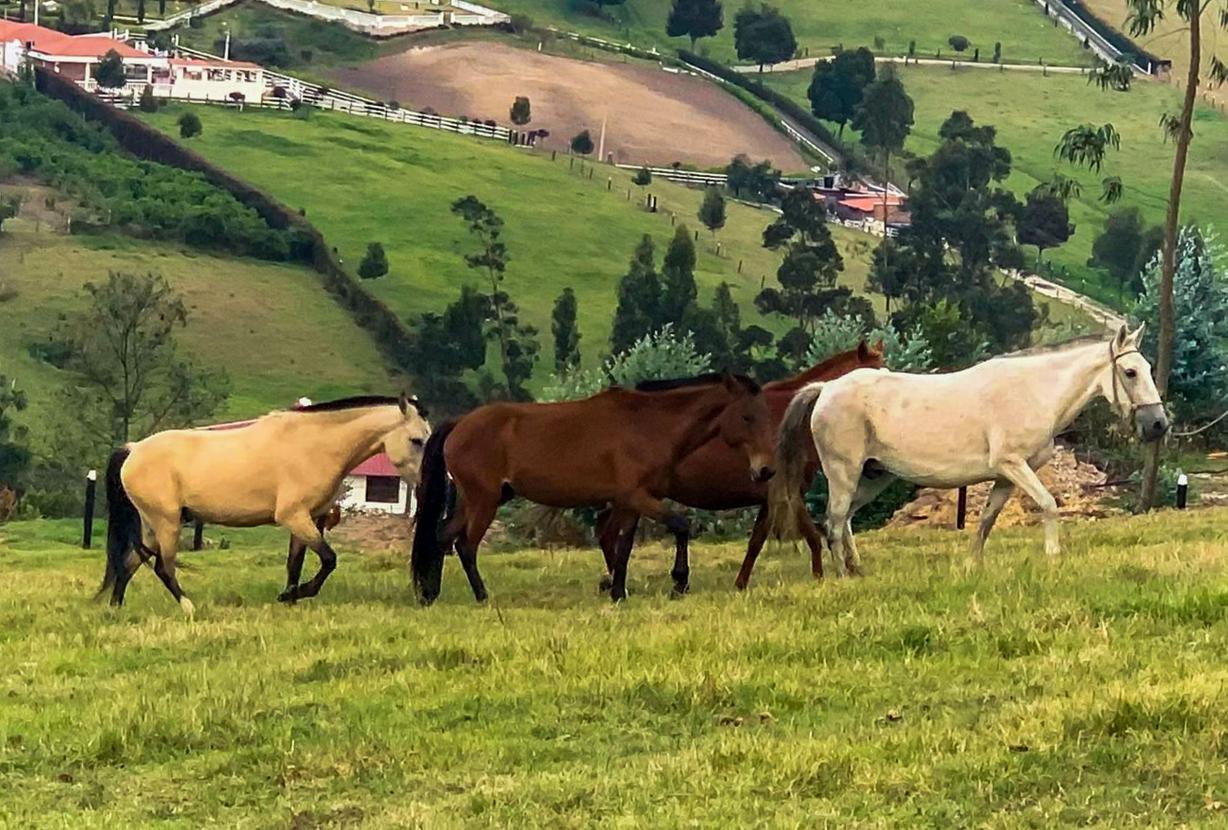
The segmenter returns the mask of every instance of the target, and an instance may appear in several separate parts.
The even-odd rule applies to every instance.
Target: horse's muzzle
[[[775,473],[774,467],[764,466],[752,472],[752,479],[758,483],[765,483],[771,480]]]
[[[1140,407],[1135,414],[1135,422],[1140,440],[1149,443],[1159,440],[1167,433],[1170,427],[1170,422],[1162,404],[1158,403]]]

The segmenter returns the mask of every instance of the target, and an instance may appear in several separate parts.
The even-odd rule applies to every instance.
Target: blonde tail
[[[804,442],[813,442],[814,438],[810,428],[810,416],[824,386],[825,382],[815,382],[802,387],[793,397],[781,422],[776,449],[776,473],[770,482],[768,495],[770,532],[778,539],[791,539],[797,537],[799,530],[797,520],[798,508],[804,509],[802,490],[807,459]]]

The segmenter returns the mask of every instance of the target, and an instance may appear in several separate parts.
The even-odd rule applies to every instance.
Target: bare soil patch
[[[804,170],[808,165],[793,143],[732,96],[706,80],[645,65],[589,62],[518,49],[502,44],[484,42],[425,47],[373,60],[355,67],[335,69],[330,74],[336,84],[417,109],[429,108],[443,115],[495,121],[510,127],[509,109],[516,95],[531,98],[532,121],[525,129],[544,128],[550,132],[545,148],[565,150],[572,136],[587,128],[597,144],[605,124],[604,151],[620,163],[664,165],[679,161],[705,166],[723,165],[740,152],[757,159],[768,158],[785,171]]]

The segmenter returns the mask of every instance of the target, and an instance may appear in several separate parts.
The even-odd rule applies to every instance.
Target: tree
[[[1001,63],[1002,49],[1000,42],[995,42],[994,47],[992,61],[994,63]]]
[[[95,80],[100,87],[108,89],[118,89],[124,87],[126,83],[125,69],[122,57],[112,48],[107,52],[99,63],[94,66],[92,74]]]
[[[1186,23],[1182,30],[1188,35],[1188,65],[1181,112],[1163,116],[1160,123],[1164,140],[1174,140],[1175,147],[1167,206],[1157,299],[1157,358],[1154,370],[1156,386],[1161,396],[1165,394],[1173,364],[1175,331],[1174,286],[1182,193],[1190,143],[1193,137],[1192,126],[1197,95],[1202,83],[1204,47],[1214,48],[1216,34],[1214,30],[1207,33],[1204,43],[1203,18],[1211,0],[1127,0],[1128,9],[1127,26],[1131,35],[1137,38],[1152,34],[1167,12],[1172,12]],[[1139,509],[1149,510],[1154,502],[1159,468],[1160,443],[1156,442],[1146,454]],[[1114,65],[1102,66],[1093,78],[1102,88],[1123,91],[1130,89],[1133,75],[1132,67],[1125,61]],[[1228,80],[1228,66],[1212,51],[1207,62],[1209,79],[1219,86]],[[1228,30],[1228,9],[1221,9],[1216,19],[1220,28]]]
[[[489,207],[471,194],[455,201],[451,207],[452,213],[464,220],[469,231],[479,242],[478,253],[465,255],[465,262],[470,268],[483,273],[490,287],[488,298],[490,312],[487,333],[498,345],[502,370],[511,396],[518,399],[527,397],[523,384],[531,375],[539,346],[536,340],[536,328],[520,323],[518,308],[502,287],[509,258],[505,245],[501,239],[503,220]]]
[[[187,325],[189,317],[185,304],[162,276],[111,272],[106,282],[85,285],[85,309],[65,319],[43,353],[56,356],[55,363],[70,374],[59,409],[67,421],[60,431],[79,451],[77,459],[100,458],[104,451],[163,429],[189,426],[215,415],[227,398],[230,384],[225,374],[200,368],[179,354],[177,335]]]
[[[888,219],[888,184],[890,180],[890,158],[893,153],[900,153],[913,125],[914,105],[893,67],[889,65],[880,76],[867,87],[853,118],[853,127],[861,132],[860,141],[863,145],[880,154],[883,160],[883,214],[884,228]]]
[[[1177,277],[1174,281],[1174,304],[1176,324],[1176,346],[1167,400],[1179,419],[1187,423],[1196,419],[1211,419],[1219,414],[1228,395],[1228,346],[1228,253],[1213,234],[1185,226],[1179,236]],[[1153,332],[1157,320],[1161,263],[1154,258],[1143,276],[1144,292],[1139,298],[1132,315],[1137,321],[1148,323],[1144,338],[1144,349],[1151,352],[1156,348],[1158,335]]]
[[[567,286],[556,300],[552,314],[552,333],[554,341],[555,371],[563,375],[577,368],[580,363],[580,354],[579,347],[580,335],[577,325],[577,301],[573,290]]]
[[[814,72],[807,93],[813,114],[819,118],[837,123],[842,137],[845,125],[855,117],[866,89],[876,79],[874,54],[863,46],[853,51],[841,51],[830,61],[821,61],[815,64]]]
[[[595,147],[589,130],[585,129],[573,137],[570,142],[571,150],[581,155],[589,155],[594,151]]]
[[[512,105],[510,111],[510,120],[515,124],[520,126],[527,125],[531,120],[531,105],[529,97],[517,96]]]
[[[644,381],[694,376],[708,371],[711,364],[709,356],[698,349],[691,333],[679,334],[668,324],[656,331],[646,334],[624,349],[607,358],[599,369],[559,373],[543,391],[542,401],[574,400],[589,397],[612,385],[630,387]]]
[[[177,121],[181,137],[186,138],[191,138],[200,135],[202,131],[202,125],[200,119],[194,112],[189,111],[183,113]]]
[[[1037,267],[1040,268],[1044,249],[1058,246],[1066,242],[1075,231],[1075,226],[1069,220],[1069,213],[1065,201],[1042,184],[1029,192],[1017,225],[1018,240],[1022,244],[1034,245],[1037,249]]]
[[[969,47],[969,40],[965,36],[959,35],[953,35],[948,38],[948,43],[956,53],[963,53]]]
[[[757,64],[761,73],[765,64],[774,64],[792,58],[797,50],[797,43],[788,20],[774,7],[764,4],[757,11],[749,6],[739,11],[735,17],[734,30],[735,47],[738,58]]]
[[[0,372],[0,490],[20,491],[24,488],[25,477],[31,461],[31,454],[27,445],[28,435],[25,429],[14,422],[14,415],[25,410],[28,403],[27,395],[17,386],[16,382]],[[0,515],[0,522],[7,517]]]
[[[650,170],[645,166],[643,166],[633,175],[632,182],[642,188],[648,185],[652,182],[652,175]]]
[[[142,24],[145,22],[145,0],[137,0],[137,4],[136,9],[138,22]]]
[[[697,288],[694,275],[697,257],[692,236],[685,225],[679,224],[663,258],[661,277],[662,288],[659,319],[663,322],[672,323],[682,331],[692,319],[696,310]]]
[[[909,332],[907,337],[902,337],[892,325],[876,325],[856,315],[848,314],[842,315],[830,310],[816,321],[810,347],[805,361],[812,365],[820,363],[836,354],[856,348],[861,341],[871,344],[883,343],[885,365],[893,371],[923,373],[933,368],[932,354],[928,343],[918,329]]]
[[[363,279],[375,279],[387,274],[389,270],[389,263],[384,248],[380,242],[371,242],[368,246],[365,254],[359,265],[358,274]]]
[[[4,222],[9,219],[14,218],[19,214],[22,202],[21,196],[16,195],[11,195],[0,199],[0,231],[2,231]]]
[[[686,36],[690,38],[692,51],[698,38],[715,36],[723,27],[723,12],[721,3],[716,0],[674,0],[667,21],[666,33],[670,37]]]
[[[158,99],[154,96],[152,85],[146,84],[139,99],[139,107],[142,112],[151,113],[156,112],[158,108]]]
[[[450,411],[467,411],[478,402],[459,377],[465,370],[477,370],[485,363],[487,338],[484,328],[490,315],[490,299],[469,284],[461,287],[459,298],[447,306],[443,313],[424,313],[410,323],[410,347],[407,361],[419,383],[422,396]]]
[[[660,322],[661,288],[655,265],[655,248],[650,236],[644,234],[633,255],[627,274],[621,279],[618,288],[618,299],[610,339],[611,352],[616,354],[627,349],[639,339],[659,328]]]
[[[706,190],[703,200],[697,213],[699,219],[711,232],[714,239],[717,230],[724,227],[726,219],[726,207],[724,198],[717,188],[711,187]]]
[[[752,165],[747,155],[739,154],[733,158],[726,168],[727,186],[736,197],[753,199],[766,202],[774,200],[781,175],[781,170],[773,168],[770,161],[764,160]]]

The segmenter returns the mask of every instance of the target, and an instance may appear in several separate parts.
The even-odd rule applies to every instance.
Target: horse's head
[[[771,418],[766,399],[757,383],[749,378],[741,375],[726,374],[723,380],[724,387],[730,396],[730,401],[720,415],[717,426],[720,437],[728,444],[745,452],[751,477],[755,482],[767,482],[774,474],[773,462],[775,439],[774,423]]]
[[[401,421],[389,432],[384,437],[384,450],[397,469],[402,479],[411,487],[415,486],[419,477],[425,444],[431,433],[431,427],[426,419],[427,411],[416,398],[402,394],[399,402],[402,415]]]
[[[1152,376],[1151,366],[1139,349],[1144,328],[1142,325],[1132,333],[1123,325],[1109,343],[1109,365],[1101,380],[1101,392],[1126,420],[1133,417],[1135,429],[1140,440],[1151,442],[1159,439],[1169,430],[1169,420]]]
[[[859,341],[856,351],[856,368],[868,368],[879,369],[885,366],[885,342],[881,338],[872,346],[863,339]]]

